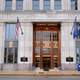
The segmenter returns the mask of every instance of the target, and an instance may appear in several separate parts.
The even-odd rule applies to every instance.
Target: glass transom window
[[[50,0],[44,0],[44,9],[45,11],[49,11],[50,9]]]
[[[12,10],[12,0],[5,0],[5,10],[8,11]]]
[[[23,0],[16,0],[16,10],[23,10]]]
[[[61,0],[54,0],[54,6],[55,10],[61,10]]]
[[[71,10],[77,10],[78,9],[77,4],[77,0],[71,0]]]
[[[5,26],[5,39],[4,52],[4,63],[6,64],[10,63],[9,64],[17,63],[17,59],[18,49],[18,41],[16,37],[16,24],[12,23],[6,23]]]
[[[35,11],[39,11],[40,10],[39,5],[39,0],[33,0],[32,7],[33,5],[33,10]]]

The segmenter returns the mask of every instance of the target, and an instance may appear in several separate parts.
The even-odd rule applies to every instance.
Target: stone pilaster
[[[4,33],[5,34],[4,28],[4,24],[2,23],[0,23],[0,64],[4,63],[4,35],[5,37]]]
[[[24,8],[26,5],[26,8],[24,9],[28,10],[32,10],[32,0],[23,0],[26,2]]]
[[[23,70],[28,70],[32,68],[32,64],[33,60],[32,62],[33,58],[32,60],[33,50],[33,28],[32,23],[21,23],[21,25],[23,30],[23,34],[22,36],[19,32],[19,44],[18,48],[19,46],[18,53],[18,64],[21,66],[18,66],[18,69],[22,70],[25,69]],[[27,59],[27,61],[25,62],[21,62],[21,57],[26,57]],[[25,65],[24,66],[24,64],[25,64]],[[26,68],[23,68],[24,67]]]
[[[62,10],[70,10],[70,0],[62,0]]]
[[[0,11],[6,10],[5,9],[5,0],[0,0]]]
[[[74,23],[67,22],[63,22],[61,25],[61,57],[62,69],[69,69],[74,70],[75,68],[76,59],[75,50],[75,43],[72,37],[72,35],[70,35],[71,30],[72,28],[72,24]],[[70,57],[68,56],[73,57],[73,62],[68,62],[66,61],[66,57]],[[65,28],[66,28],[66,29],[65,30]],[[69,67],[69,65],[70,65],[70,66]]]
[[[44,4],[43,0],[40,0],[40,10],[43,11],[44,9]]]
[[[53,12],[54,8],[54,0],[51,0],[51,9]]]
[[[78,5],[78,10],[80,10],[80,0],[77,0],[78,2],[77,1]]]
[[[27,6],[28,0],[23,0],[23,10],[27,10]]]
[[[16,10],[16,0],[12,0],[12,10]]]

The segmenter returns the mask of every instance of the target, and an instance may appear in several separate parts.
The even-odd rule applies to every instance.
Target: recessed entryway
[[[53,69],[56,68],[54,67],[59,68],[61,64],[61,53],[60,49],[61,51],[60,42],[61,42],[60,39],[61,41],[60,36],[60,23],[33,23],[33,64],[37,67],[39,67],[45,70],[49,69]]]

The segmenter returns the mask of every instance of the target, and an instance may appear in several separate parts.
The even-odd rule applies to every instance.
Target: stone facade
[[[5,37],[4,31],[5,33],[5,22],[16,22],[17,15],[19,17],[23,31],[24,31],[24,35],[19,34],[19,38],[18,55],[18,63],[19,65],[22,64],[20,65],[22,66],[18,66],[18,69],[22,69],[23,71],[23,66],[27,68],[26,70],[30,70],[31,65],[32,67],[33,59],[33,22],[60,22],[61,24],[61,69],[65,70],[66,69],[76,69],[75,65],[76,63],[76,55],[75,46],[75,42],[70,34],[74,20],[75,16],[77,16],[77,21],[80,22],[80,5],[78,5],[78,9],[76,12],[75,10],[71,11],[70,8],[70,0],[62,0],[62,10],[60,11],[55,11],[54,8],[54,0],[51,0],[51,11],[49,12],[45,12],[43,8],[43,0],[40,0],[40,10],[42,11],[38,12],[34,12],[32,9],[32,0],[23,0],[24,2],[23,11],[16,11],[15,7],[16,5],[16,0],[13,0],[12,11],[10,12],[5,12],[4,8],[5,6],[5,0],[0,0],[0,64],[4,64],[4,42],[5,38],[4,35]],[[24,57],[22,56],[28,57],[28,62],[22,62],[20,61],[20,57]],[[66,57],[67,57],[69,56],[73,57],[73,62],[66,62]],[[7,68],[11,65],[2,65],[4,66],[3,69],[6,70],[10,68]],[[78,0],[78,4],[80,4],[80,0]],[[13,68],[13,66],[10,67]],[[24,43],[25,45],[22,44]],[[28,65],[25,65],[26,64]]]

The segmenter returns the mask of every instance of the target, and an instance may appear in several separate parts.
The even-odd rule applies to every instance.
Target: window
[[[50,9],[50,0],[44,0],[44,10],[49,11]]]
[[[78,37],[80,40],[80,23],[78,21],[77,25],[78,29],[78,35],[79,33]]]
[[[5,0],[5,10],[7,11],[12,10],[12,0]]]
[[[76,41],[76,63],[79,64],[80,64],[80,41]]]
[[[16,38],[16,24],[11,23],[13,24],[10,23],[6,23],[5,28],[5,41],[4,54],[4,63],[12,63],[10,64],[15,63],[17,63],[17,59],[18,47],[18,40]]]
[[[16,0],[16,10],[23,10],[23,0]]]
[[[57,10],[61,10],[61,0],[54,0],[54,9]]]
[[[77,4],[77,0],[71,0],[71,10],[77,10],[78,9]]]
[[[14,41],[16,37],[15,38],[16,32],[15,33],[16,30],[16,24],[12,23],[14,24],[10,23],[11,24],[7,23],[5,29],[5,40],[8,41],[12,41],[13,40]]]
[[[78,32],[79,30],[78,34],[79,32],[78,39],[76,41],[76,63],[79,64],[80,62],[80,39],[79,41],[80,37],[80,23],[78,22],[77,21]]]
[[[39,0],[33,0],[33,4],[32,2],[33,6],[33,10],[38,11],[39,11],[40,7],[39,9]]]

